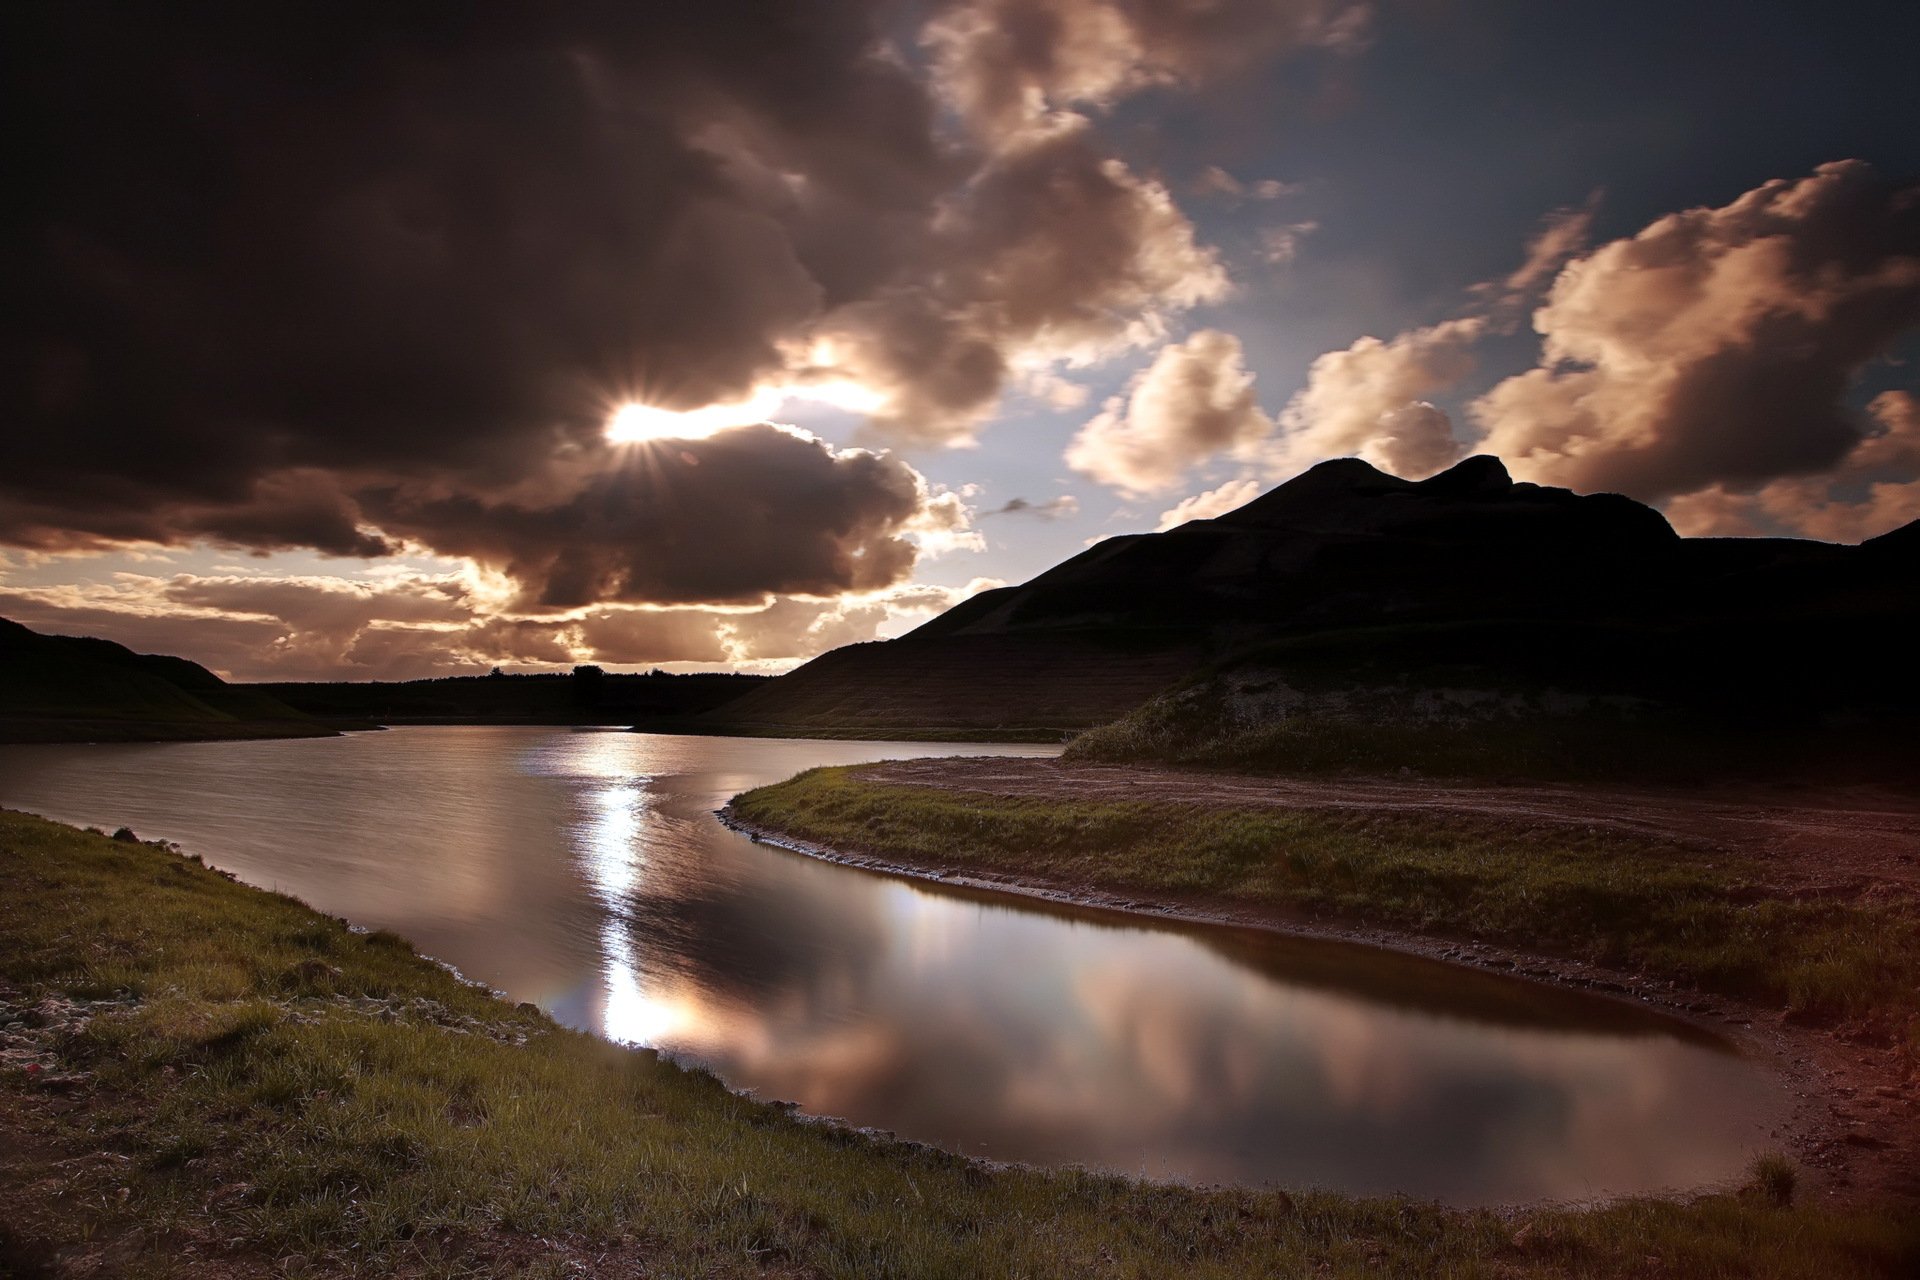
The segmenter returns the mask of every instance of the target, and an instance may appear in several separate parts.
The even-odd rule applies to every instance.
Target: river
[[[711,812],[736,792],[818,765],[935,754],[1050,754],[1050,747],[702,738],[526,727],[414,727],[337,738],[262,742],[0,746],[0,805],[171,840],[254,884],[283,891],[362,926],[391,928],[470,977],[615,1041],[658,1048],[766,1098],[990,1159],[1089,1166],[1153,1178],[1409,1194],[1464,1205],[1685,1189],[1737,1176],[1785,1108],[1784,1086],[1760,1065],[1698,1030],[1613,1001],[1351,945],[1069,909],[875,875],[754,843],[721,827]]]

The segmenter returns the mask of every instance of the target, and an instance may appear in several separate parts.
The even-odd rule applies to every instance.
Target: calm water
[[[215,744],[0,747],[0,804],[177,841],[215,864],[366,926],[393,928],[466,973],[583,1028],[706,1063],[736,1087],[988,1158],[1089,1165],[1155,1177],[1417,1194],[1464,1204],[1694,1186],[1737,1174],[1785,1101],[1767,1074],[1709,1039],[1629,1007],[1356,947],[1009,903],[821,863],[732,835],[711,814],[731,794],[817,764],[928,754],[1046,754],[1045,748],[711,739],[535,728],[408,728],[336,739]]]

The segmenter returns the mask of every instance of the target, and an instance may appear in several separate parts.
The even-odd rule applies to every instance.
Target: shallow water
[[[1779,1082],[1711,1037],[1630,1006],[1364,948],[1243,930],[1171,925],[909,882],[811,860],[725,831],[711,813],[732,794],[814,765],[931,754],[1050,754],[1051,748],[697,738],[517,727],[418,727],[341,738],[271,742],[0,747],[0,804],[179,842],[216,865],[369,927],[390,927],[466,973],[577,1026],[706,1064],[730,1083],[803,1108],[989,1158],[1096,1167],[1159,1178],[1414,1194],[1459,1204],[1595,1196],[1694,1186],[1737,1175],[1786,1103]]]

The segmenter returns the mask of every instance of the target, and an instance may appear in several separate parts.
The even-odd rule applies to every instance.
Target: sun
[[[613,444],[636,444],[667,440],[701,440],[726,430],[764,422],[779,409],[790,393],[780,388],[761,387],[745,399],[681,410],[671,409],[634,400],[620,402],[610,413],[604,430],[606,440]]]
[[[696,438],[703,434],[689,419],[691,415],[646,404],[627,403],[617,407],[609,417],[605,427],[605,438],[611,444],[633,444],[671,438]]]
[[[668,439],[691,440],[704,439],[722,430],[763,420],[766,413],[753,403],[712,405],[690,410],[674,410],[636,402],[620,404],[610,415],[605,426],[605,439],[612,444],[636,444]]]
[[[670,409],[636,400],[623,400],[610,409],[603,432],[609,444],[629,445],[668,440],[702,440],[725,430],[769,421],[773,415],[791,402],[827,405],[850,412],[871,413],[881,406],[882,396],[851,381],[824,381],[800,385],[761,386],[745,399],[682,410]]]

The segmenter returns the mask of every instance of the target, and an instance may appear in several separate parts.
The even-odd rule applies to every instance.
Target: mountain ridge
[[[1798,715],[1866,713],[1882,691],[1908,712],[1920,699],[1887,650],[1888,629],[1920,622],[1913,585],[1920,577],[1920,521],[1855,547],[1795,539],[1683,539],[1658,511],[1618,494],[1586,494],[1512,480],[1500,460],[1479,455],[1420,482],[1391,476],[1356,458],[1323,462],[1230,512],[1162,532],[1110,537],[1021,584],[981,593],[897,639],[834,650],[703,719],[717,731],[1070,732],[1115,718],[1183,679],[1274,645],[1309,645],[1345,635],[1344,651],[1315,658],[1315,678],[1379,683],[1408,673],[1373,670],[1384,659],[1406,666],[1407,629],[1455,632],[1455,650],[1487,649],[1477,680],[1568,686],[1659,701],[1691,698],[1723,709],[1768,663],[1789,660],[1795,650],[1831,668],[1780,701]],[[1528,651],[1547,633],[1579,640],[1564,668]],[[1716,674],[1715,650],[1753,650]]]

